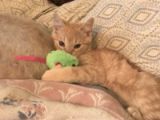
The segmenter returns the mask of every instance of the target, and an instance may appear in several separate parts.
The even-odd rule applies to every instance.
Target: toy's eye
[[[76,49],[81,47],[81,44],[77,44],[73,47]]]
[[[65,47],[65,45],[63,41],[59,41],[59,45],[62,47]]]
[[[75,64],[72,64],[73,67],[75,67]]]

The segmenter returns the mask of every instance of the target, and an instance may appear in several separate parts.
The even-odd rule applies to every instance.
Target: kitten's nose
[[[80,54],[73,52],[72,51],[72,55],[76,57],[80,56]]]
[[[71,49],[66,49],[65,51],[71,54],[72,54],[73,50]]]

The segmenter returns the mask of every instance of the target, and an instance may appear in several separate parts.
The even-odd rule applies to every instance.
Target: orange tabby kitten
[[[83,24],[70,24],[66,22],[61,20],[56,14],[54,17],[54,19],[52,37],[54,41],[53,40],[56,49],[64,50],[65,51],[71,53],[76,56],[78,56],[84,53],[90,49],[91,49],[91,44],[92,38],[91,34],[93,23],[93,19],[89,19],[86,23],[82,25]]]
[[[129,107],[128,108],[129,113],[137,120],[160,120],[160,85],[158,85],[158,80],[153,76],[145,72],[141,71],[129,63],[127,59],[126,59],[121,55],[116,52],[111,50],[105,49],[90,50],[89,48],[91,48],[92,32],[93,19],[88,20],[85,24],[81,25],[82,24],[71,24],[64,22],[60,19],[56,17],[55,20],[53,34],[52,34],[55,44],[56,48],[59,49],[64,50],[75,55],[79,58],[80,62],[80,66],[76,67],[71,67],[59,68],[46,71],[42,77],[43,80],[51,80],[65,82],[75,82],[83,84],[98,84],[105,87],[110,89],[116,93]]]

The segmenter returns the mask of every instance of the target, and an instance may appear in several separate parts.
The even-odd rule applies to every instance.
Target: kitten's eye
[[[65,45],[63,41],[59,41],[59,45],[62,47],[66,46]]]
[[[75,48],[76,48],[76,49],[81,47],[81,44],[77,44],[73,47]]]

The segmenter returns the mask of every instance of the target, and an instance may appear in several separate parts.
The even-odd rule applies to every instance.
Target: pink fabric
[[[126,116],[126,113],[117,100],[116,101],[113,97],[101,90],[84,87],[81,86],[64,83],[60,83],[35,80],[1,80],[0,83],[1,86],[7,86],[17,88],[21,90],[24,90],[35,96],[51,101],[55,101],[69,103],[76,104],[89,107],[93,107],[101,109],[112,115],[114,117],[119,119],[116,120],[124,120],[124,116]],[[38,103],[37,103],[44,113],[46,110],[46,108]],[[28,108],[23,105],[24,106],[20,108],[24,111],[27,109],[31,108],[30,107]],[[31,101],[30,105],[32,109],[34,107],[33,103]],[[4,102],[4,98],[2,101]],[[14,93],[17,94],[19,93]]]

